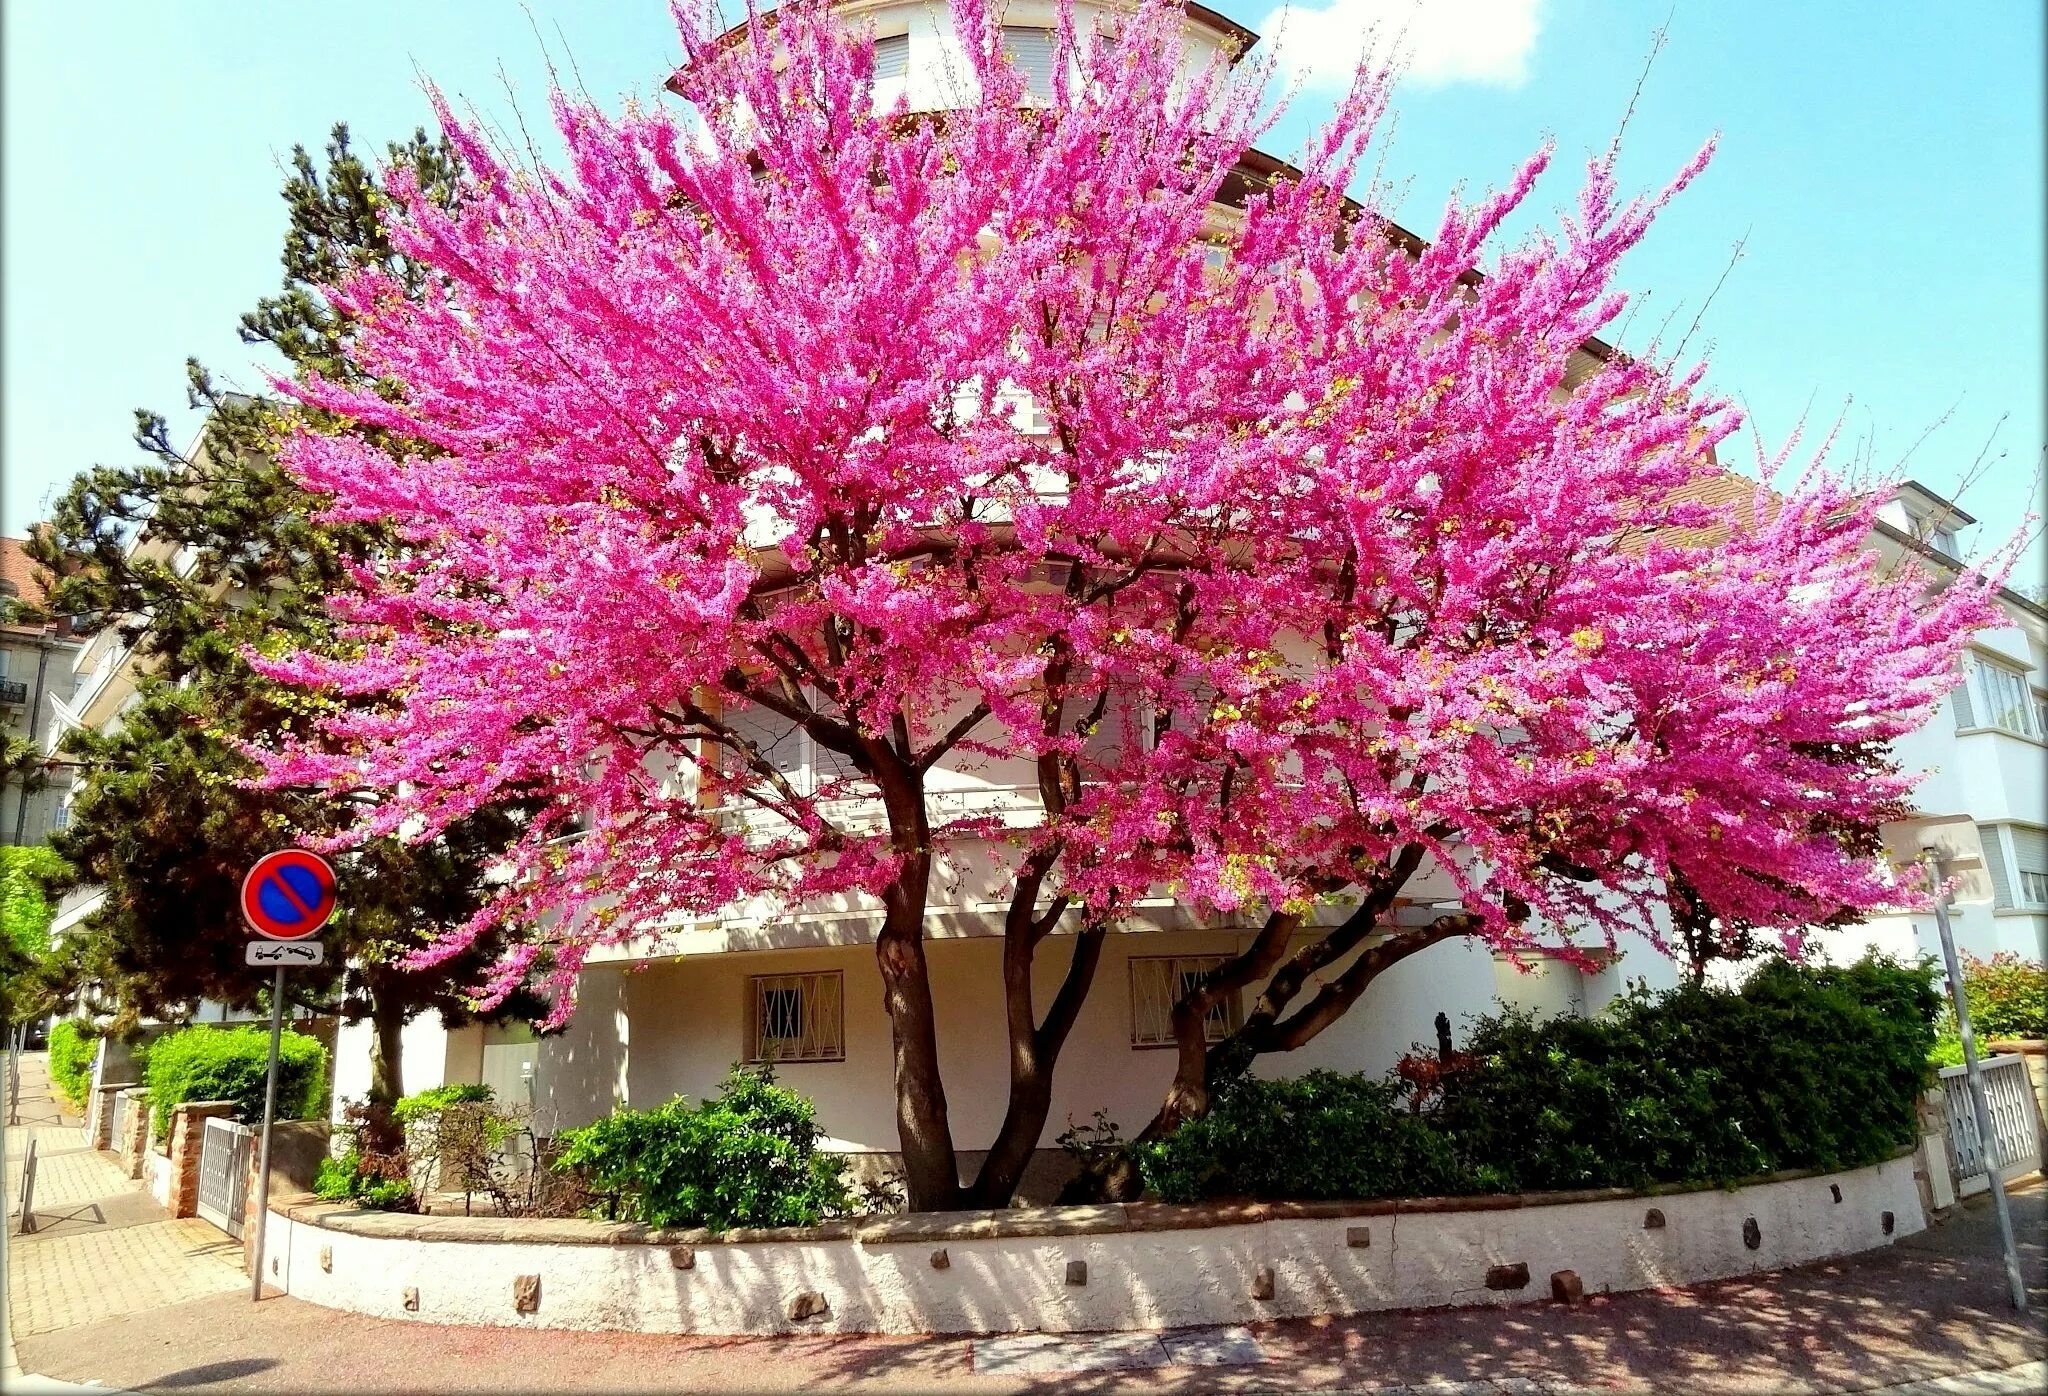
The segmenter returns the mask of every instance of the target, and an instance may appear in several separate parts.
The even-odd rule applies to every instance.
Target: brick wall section
[[[113,1141],[113,1147],[119,1155],[127,1175],[131,1179],[143,1178],[152,1118],[147,1088],[131,1088],[121,1094],[127,1105],[127,1130],[124,1138]]]
[[[87,1107],[86,1136],[89,1147],[96,1149],[108,1149],[117,1147],[112,1138],[115,1098],[119,1092],[135,1088],[140,1084],[131,1080],[97,1085],[93,1087]]]
[[[328,1156],[329,1126],[325,1120],[315,1121],[276,1121],[273,1126],[271,1169],[271,1202],[273,1213],[295,1200],[310,1202],[320,1160]],[[248,1273],[253,1254],[258,1204],[258,1166],[261,1150],[260,1132],[252,1139],[245,1182],[243,1245],[243,1269]],[[280,1282],[282,1249],[273,1243],[266,1246],[265,1283]]]
[[[196,1215],[200,1160],[205,1119],[232,1116],[238,1108],[233,1101],[184,1102],[173,1107],[169,1149],[171,1176],[170,1196],[166,1204],[173,1217],[181,1218]]]

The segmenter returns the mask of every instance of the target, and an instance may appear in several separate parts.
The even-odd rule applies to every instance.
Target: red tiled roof
[[[48,601],[48,592],[41,569],[28,554],[26,540],[12,537],[0,537],[0,585],[0,594],[40,610]],[[23,625],[7,625],[6,629],[16,631],[46,632],[55,630],[55,624],[48,622],[34,622]]]

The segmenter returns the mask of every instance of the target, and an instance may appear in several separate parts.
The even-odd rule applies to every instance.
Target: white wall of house
[[[540,1040],[535,1049],[534,1109],[542,1133],[587,1122],[619,1104],[645,1109],[680,1094],[703,1099],[748,1051],[748,1005],[755,977],[828,972],[840,976],[843,1059],[778,1064],[779,1080],[815,1101],[833,1150],[890,1152],[897,1147],[891,1037],[872,945],[855,944],[668,958],[658,962],[593,966],[580,979],[578,1010],[567,1032]],[[1661,987],[1676,981],[1674,966],[1645,942],[1632,944],[1614,965],[1588,974],[1560,961],[1540,959],[1524,974],[1479,942],[1463,939],[1442,943],[1387,970],[1343,1018],[1298,1051],[1261,1058],[1258,1073],[1291,1077],[1316,1068],[1382,1073],[1416,1044],[1434,1047],[1436,1013],[1449,1016],[1456,1041],[1464,1041],[1472,1016],[1493,1010],[1499,996],[1538,1012],[1597,1012],[1633,978]],[[1129,1133],[1143,1126],[1163,1100],[1175,1063],[1170,1048],[1134,1045],[1133,958],[1227,956],[1250,942],[1241,930],[1142,931],[1109,937],[1093,986],[1061,1059],[1043,1148],[1071,1123],[1088,1123],[1099,1108]],[[1007,1106],[1007,1048],[998,937],[935,937],[927,946],[945,1085],[956,1145],[967,1152],[988,1146]],[[1073,940],[1063,933],[1047,941],[1033,980],[1041,1014],[1067,969]]]

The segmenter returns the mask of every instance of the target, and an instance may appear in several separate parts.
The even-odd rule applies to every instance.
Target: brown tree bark
[[[371,1003],[369,1017],[372,1033],[369,1080],[360,1148],[368,1156],[396,1156],[403,1148],[403,1132],[395,1114],[395,1106],[403,1094],[402,1032],[407,1018],[398,994],[381,990],[373,976],[369,985]]]
[[[930,838],[920,775],[879,742],[868,744],[892,833],[892,848],[901,861],[897,879],[884,894],[885,918],[876,942],[877,960],[891,1026],[898,1129],[908,1207],[914,1211],[958,1209],[962,1194],[936,1043],[936,1024],[924,943],[924,922],[931,869]]]
[[[1342,1016],[1381,973],[1405,958],[1442,941],[1478,930],[1479,917],[1462,913],[1438,917],[1428,925],[1400,931],[1359,953],[1359,948],[1379,928],[1404,885],[1423,860],[1420,850],[1408,849],[1382,871],[1352,914],[1325,936],[1289,954],[1289,945],[1303,918],[1283,911],[1271,914],[1251,946],[1216,969],[1176,1003],[1172,1015],[1178,1058],[1175,1078],[1159,1111],[1134,1138],[1134,1144],[1158,1139],[1207,1112],[1216,1089],[1244,1074],[1261,1054],[1299,1049]],[[1062,1201],[1129,1201],[1138,1195],[1143,1185],[1128,1155],[1120,1154],[1071,1183]],[[1217,1043],[1207,1042],[1203,1024],[1210,1007],[1225,994],[1238,990],[1268,975],[1272,976],[1238,1029]],[[1354,953],[1356,958],[1289,1015],[1310,976]]]
[[[1051,931],[1064,907],[1057,905],[1049,912],[1029,920],[1023,934],[1005,934],[1004,983],[1010,1050],[1010,1088],[1005,1117],[968,1195],[969,1206],[998,1209],[1009,1204],[1041,1141],[1049,1112],[1054,1073],[1060,1053],[1089,991],[1101,954],[1107,928],[1098,922],[1084,926],[1077,935],[1068,970],[1042,1023],[1037,1017],[1030,975],[1037,945]]]

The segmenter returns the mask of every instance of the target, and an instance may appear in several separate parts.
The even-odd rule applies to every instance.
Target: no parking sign
[[[266,854],[251,867],[242,884],[240,902],[245,921],[259,934],[273,940],[301,940],[316,933],[334,913],[336,902],[336,879],[332,867],[318,855],[302,849],[285,849]]]
[[[247,924],[265,940],[249,942],[245,952],[246,964],[274,968],[270,1008],[270,1040],[258,1170],[258,1192],[251,1267],[253,1300],[262,1299],[264,1245],[269,1195],[269,1169],[287,964],[309,966],[324,964],[324,947],[310,939],[333,915],[336,905],[336,873],[323,857],[302,849],[285,849],[266,854],[251,867],[240,888],[240,906]]]

